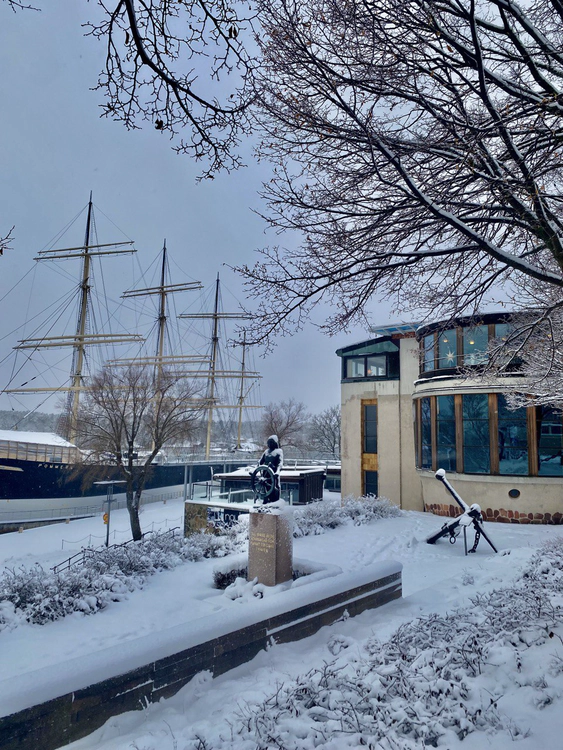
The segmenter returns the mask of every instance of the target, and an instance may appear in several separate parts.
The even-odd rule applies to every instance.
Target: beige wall
[[[414,436],[412,398],[413,385],[418,373],[417,342],[413,339],[402,339],[400,350],[401,380],[359,382],[342,384],[342,422],[341,426],[342,486],[342,496],[362,494],[361,400],[378,399],[378,473],[379,495],[406,509],[423,510],[420,480],[415,469]]]
[[[457,474],[448,472],[447,478],[458,493],[467,504],[477,503],[485,513],[490,508],[493,512],[508,509],[524,514],[560,514],[563,510],[563,485],[560,477],[530,477]],[[444,504],[458,506],[440,481],[435,479],[433,471],[419,471],[425,506]],[[520,491],[520,498],[510,498],[508,493],[512,488]]]

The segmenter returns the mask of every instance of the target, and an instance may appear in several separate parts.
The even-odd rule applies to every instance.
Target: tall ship
[[[247,409],[260,408],[249,404],[249,397],[260,376],[248,367],[246,347],[241,345],[241,357],[234,366],[224,364],[221,358],[221,326],[223,322],[240,318],[240,312],[227,313],[222,311],[219,275],[214,286],[211,309],[173,315],[175,319],[210,325],[210,335],[201,337],[204,344],[184,355],[185,342],[172,339],[170,328],[171,302],[178,293],[203,289],[201,282],[170,283],[166,240],[159,256],[159,280],[155,285],[130,289],[121,295],[124,304],[145,306],[149,299],[156,301],[156,314],[147,335],[127,332],[105,332],[94,329],[95,315],[92,307],[93,265],[100,257],[136,253],[132,240],[102,244],[97,240],[93,201],[90,195],[83,244],[67,248],[41,250],[35,258],[36,262],[80,260],[81,270],[75,302],[77,313],[74,330],[60,335],[41,335],[19,340],[14,350],[28,359],[47,350],[71,349],[71,372],[63,385],[39,385],[26,383],[13,388],[13,379],[0,392],[14,397],[25,394],[56,395],[65,402],[57,434],[16,430],[0,430],[0,530],[10,524],[79,516],[99,512],[105,499],[109,483],[115,483],[115,502],[120,503],[119,483],[123,478],[118,467],[110,458],[96,460],[77,446],[78,423],[81,397],[88,388],[88,378],[94,365],[93,351],[105,353],[97,358],[97,367],[123,367],[138,365],[154,369],[156,378],[165,370],[178,378],[203,379],[203,395],[207,412],[200,440],[184,445],[164,446],[151,465],[143,495],[144,501],[182,495],[188,482],[207,480],[213,472],[231,470],[249,461],[244,449],[258,447],[243,438],[243,417]],[[213,427],[223,410],[228,410],[231,436],[236,423],[236,433],[219,454],[212,440]],[[147,446],[138,446],[136,457],[141,464]],[[231,383],[231,397],[226,397],[222,386]],[[117,347],[127,347],[126,356],[116,356]]]

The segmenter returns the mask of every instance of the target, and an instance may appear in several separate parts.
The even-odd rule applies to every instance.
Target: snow
[[[0,441],[9,441],[23,443],[29,443],[53,446],[70,447],[77,447],[54,433],[11,430],[0,430]]]
[[[196,750],[195,736],[201,737],[200,748],[239,750],[278,747],[249,740],[248,732],[236,733],[241,722],[250,726],[252,715],[277,716],[287,734],[286,747],[313,748],[308,720],[318,727],[330,724],[306,710],[300,717],[289,717],[281,708],[285,695],[295,695],[296,678],[309,684],[311,670],[321,670],[334,663],[340,674],[355,673],[364,681],[363,660],[375,635],[382,644],[417,617],[427,618],[429,624],[470,603],[472,598],[511,586],[544,541],[563,538],[562,527],[533,525],[485,524],[500,552],[496,556],[482,540],[475,555],[464,557],[463,543],[426,545],[426,536],[438,530],[446,519],[410,511],[399,517],[382,519],[365,525],[348,524],[322,534],[294,539],[294,554],[318,573],[310,588],[302,579],[259,600],[244,590],[234,600],[212,587],[213,571],[242,556],[186,563],[148,578],[142,588],[94,615],[75,614],[44,626],[25,624],[0,633],[1,672],[0,701],[3,715],[16,709],[18,697],[27,694],[32,703],[45,686],[67,693],[86,673],[101,680],[111,668],[121,670],[149,651],[155,659],[177,647],[185,648],[201,637],[204,622],[206,639],[218,634],[233,621],[248,622],[278,610],[285,602],[304,603],[312,590],[329,590],[340,575],[343,585],[369,578],[371,566],[403,567],[403,599],[339,622],[300,642],[272,646],[250,662],[215,679],[202,672],[172,698],[141,711],[114,717],[101,729],[68,747],[74,750],[154,750]],[[514,659],[515,646],[500,639],[491,645],[470,697],[462,701],[471,708],[488,701],[502,720],[495,730],[471,732],[462,742],[451,733],[442,748],[474,750],[489,746],[507,750],[517,737],[521,750],[558,747],[563,678],[562,630],[560,626],[553,636],[528,648],[522,642]],[[12,569],[38,561],[46,568],[62,561],[90,537],[100,544],[106,529],[98,517],[0,536],[0,562]],[[142,515],[143,529],[180,526],[183,507],[181,500],[147,506]],[[332,750],[359,745],[358,736],[336,736],[316,745]],[[126,511],[112,512],[112,531],[127,531]],[[390,738],[372,746],[386,750],[405,750],[423,745],[393,745]]]

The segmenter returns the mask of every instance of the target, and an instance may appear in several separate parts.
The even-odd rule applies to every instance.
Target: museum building
[[[504,394],[514,385],[525,393],[525,382],[515,362],[508,374],[486,382],[478,376],[491,340],[502,340],[509,332],[510,318],[506,313],[459,318],[446,329],[443,321],[423,326],[415,324],[370,329],[371,339],[337,350],[342,366],[342,494],[349,495],[378,494],[409,510],[426,510],[440,515],[455,516],[460,512],[434,474],[438,468],[445,469],[452,484],[468,504],[479,503],[488,520],[518,523],[563,523],[563,416],[550,407],[532,406],[510,411]]]

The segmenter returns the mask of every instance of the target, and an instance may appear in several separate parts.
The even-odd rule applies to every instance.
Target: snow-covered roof
[[[76,446],[68,441],[53,433],[45,432],[39,432],[12,430],[0,430],[0,441],[9,441],[23,443],[28,443],[45,445],[63,447],[70,447],[75,448]]]

